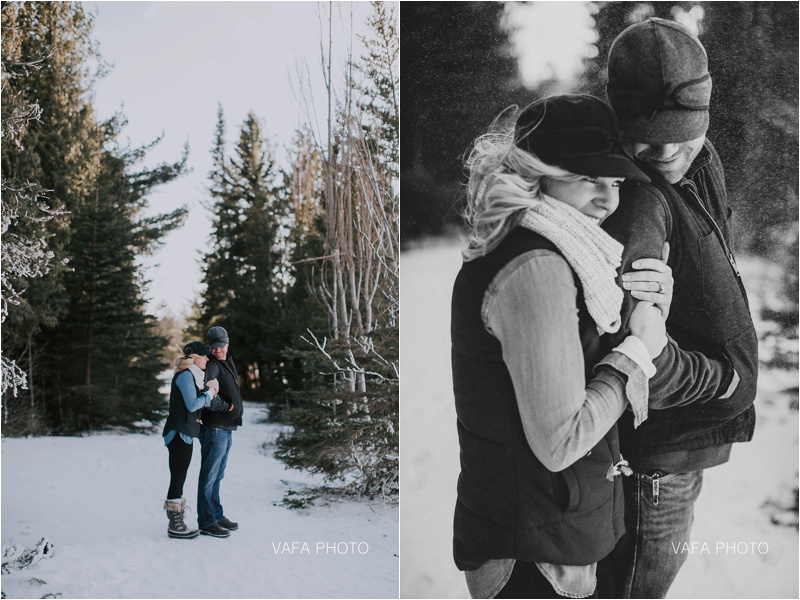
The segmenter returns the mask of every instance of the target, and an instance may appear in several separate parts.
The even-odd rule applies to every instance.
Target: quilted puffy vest
[[[527,442],[518,410],[512,380],[503,360],[500,342],[486,331],[481,316],[483,297],[493,278],[512,259],[533,249],[557,250],[548,240],[529,230],[517,226],[489,255],[463,264],[454,286],[451,328],[453,377],[461,462],[454,522],[454,559],[459,570],[473,570],[490,559],[507,558],[567,565],[584,565],[593,563],[609,554],[624,531],[621,477],[606,478],[609,467],[620,459],[617,429],[613,427],[587,455],[560,472],[551,472],[535,457]],[[579,322],[586,377],[591,378],[591,370],[602,358],[597,331],[579,293]]]

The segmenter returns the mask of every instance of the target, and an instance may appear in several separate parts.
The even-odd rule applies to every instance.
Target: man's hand
[[[668,315],[673,294],[674,281],[671,269],[667,264],[670,249],[668,241],[663,243],[661,260],[648,258],[638,259],[631,264],[637,270],[626,273],[622,276],[624,289],[630,291],[633,297],[638,300],[651,302],[659,308],[665,321]]]

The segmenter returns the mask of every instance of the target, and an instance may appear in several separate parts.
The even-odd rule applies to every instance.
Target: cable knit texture
[[[203,390],[205,386],[204,379],[206,374],[199,367],[193,364],[187,369],[191,372],[196,386],[199,390]]]
[[[603,231],[596,221],[563,202],[543,194],[542,200],[536,202],[535,206],[525,212],[520,225],[545,237],[559,249],[581,281],[586,305],[600,332],[611,333],[618,331],[620,326],[620,310],[624,292],[616,284],[616,269],[620,266],[623,246]]]

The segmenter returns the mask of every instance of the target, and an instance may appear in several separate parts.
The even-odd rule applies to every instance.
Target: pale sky
[[[191,212],[184,226],[169,235],[163,248],[145,261],[147,278],[153,280],[146,294],[154,311],[163,301],[174,315],[185,314],[201,289],[200,261],[211,237],[210,216],[202,204],[210,199],[205,190],[219,103],[225,113],[227,141],[232,145],[248,112],[253,109],[276,147],[278,162],[285,164],[284,149],[305,117],[297,85],[296,64],[307,61],[320,123],[324,125],[326,100],[320,64],[320,8],[326,15],[330,5],[326,2],[99,2],[83,2],[86,8],[96,13],[94,36],[106,61],[113,64],[113,71],[96,85],[94,106],[102,119],[121,109],[129,122],[122,135],[138,146],[164,134],[164,139],[150,154],[146,166],[179,159],[184,142],[189,141],[191,173],[157,189],[150,197],[151,214],[171,211],[185,203]],[[364,23],[371,9],[369,2],[334,2],[333,33],[334,75],[340,82],[350,38],[351,7],[355,33],[366,34]],[[355,56],[364,54],[356,35],[352,35]]]

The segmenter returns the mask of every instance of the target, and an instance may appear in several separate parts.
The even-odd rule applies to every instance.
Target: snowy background
[[[245,403],[244,426],[234,433],[231,453],[220,494],[227,515],[241,526],[226,540],[203,536],[188,541],[167,538],[167,518],[162,508],[168,482],[167,452],[160,435],[106,434],[77,437],[2,438],[2,484],[3,598],[396,598],[398,577],[398,507],[363,500],[323,504],[299,511],[286,509],[280,503],[286,491],[319,482],[297,471],[288,470],[272,457],[271,445],[283,426],[263,422],[264,412],[257,404]],[[6,562],[20,551],[33,549],[43,537],[51,546],[44,556],[40,554],[29,567],[8,573]],[[184,494],[194,510],[200,461],[200,445],[196,442]],[[188,512],[188,521],[195,526],[196,512]]]
[[[748,291],[754,321],[759,334],[761,369],[756,402],[757,423],[753,442],[734,445],[730,462],[706,471],[702,491],[696,506],[692,540],[697,543],[669,593],[670,598],[798,598],[798,542],[796,493],[798,477],[797,338],[787,339],[779,334],[777,325],[760,319],[761,307],[780,308],[777,291],[782,275],[778,266],[754,259],[738,259]],[[469,598],[464,579],[452,562],[452,522],[459,465],[455,414],[450,367],[449,318],[452,285],[461,263],[461,242],[435,242],[402,255],[401,363],[404,372],[401,393],[401,598]],[[788,354],[789,369],[780,366]]]

